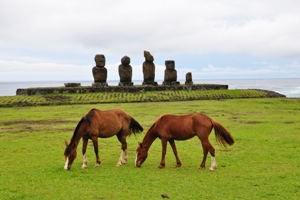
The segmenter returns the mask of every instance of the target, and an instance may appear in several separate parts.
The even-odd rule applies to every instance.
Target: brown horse
[[[162,158],[160,163],[159,168],[165,168],[165,158],[167,142],[169,142],[173,150],[177,163],[176,167],[181,167],[181,162],[178,156],[174,140],[186,140],[191,138],[197,135],[201,142],[202,143],[203,153],[204,154],[202,162],[199,168],[205,168],[206,158],[209,151],[213,159],[212,160],[211,167],[208,169],[213,170],[217,168],[215,157],[215,150],[212,146],[209,141],[209,136],[212,129],[214,128],[217,141],[221,144],[226,147],[226,144],[232,145],[234,142],[234,140],[230,133],[220,124],[218,122],[203,114],[191,114],[178,116],[167,114],[160,117],[150,128],[146,134],[144,138],[142,143],[140,143],[137,149],[137,153],[135,162],[135,166],[140,167],[147,157],[149,148],[156,138],[160,138],[162,143]]]
[[[132,133],[138,133],[143,131],[142,126],[133,118],[121,109],[117,109],[104,111],[101,111],[97,109],[92,109],[80,120],[77,126],[71,139],[69,145],[65,140],[66,148],[64,153],[66,160],[64,168],[66,170],[70,169],[77,155],[76,150],[80,140],[82,137],[83,141],[82,151],[83,157],[83,163],[82,168],[86,168],[87,166],[86,150],[88,142],[88,138],[92,140],[94,147],[94,151],[96,155],[96,167],[100,165],[100,160],[98,154],[98,138],[107,138],[116,135],[121,144],[121,154],[117,164],[117,166],[121,166],[122,164],[126,163],[128,155],[127,154],[127,148],[126,137]]]

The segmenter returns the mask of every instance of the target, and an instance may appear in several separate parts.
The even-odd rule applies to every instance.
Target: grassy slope
[[[300,158],[299,154],[300,106],[300,99],[280,99],[259,98],[255,99],[239,99],[166,102],[126,103],[72,105],[0,108],[0,157],[1,161],[0,170],[1,174],[0,191],[0,199],[129,199],[161,199],[160,194],[166,193],[173,199],[297,199],[300,195]],[[115,137],[106,139],[99,139],[101,164],[99,168],[93,168],[95,160],[91,142],[88,147],[89,167],[85,170],[81,169],[82,160],[79,145],[78,156],[69,172],[63,170],[64,160],[63,156],[64,146],[64,140],[69,140],[76,125],[83,114],[93,107],[101,109],[111,109],[117,107],[121,107],[141,123],[146,131],[159,115],[166,113],[180,114],[198,112],[203,112],[215,119],[227,128],[235,138],[236,143],[227,149],[217,146],[212,133],[210,140],[216,149],[218,169],[213,172],[196,169],[202,158],[202,148],[197,138],[182,142],[177,142],[177,147],[183,166],[175,169],[175,160],[169,145],[166,160],[166,169],[157,169],[160,160],[161,146],[159,139],[155,141],[149,152],[149,156],[141,168],[135,168],[133,164],[137,142],[142,140],[145,133],[128,138],[129,162],[124,166],[115,168],[120,152],[120,146]],[[206,165],[210,164],[209,156]]]
[[[41,95],[35,95],[29,96],[25,95],[9,96],[0,97],[0,107],[23,106],[50,105],[64,105],[75,104],[98,103],[117,103],[140,102],[150,102],[173,101],[201,100],[216,99],[250,98],[252,98],[283,97],[278,94],[273,92],[260,90],[175,90],[177,91],[172,90],[168,91],[142,91],[133,93],[125,92],[99,92],[95,93],[75,94],[63,94]]]

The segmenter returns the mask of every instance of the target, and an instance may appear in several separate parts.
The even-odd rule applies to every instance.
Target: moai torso
[[[144,80],[143,84],[148,84],[157,85],[157,82],[154,82],[155,78],[155,66],[153,62],[154,60],[153,56],[148,51],[144,51],[145,62],[144,60],[143,65],[143,72]]]
[[[132,80],[132,66],[130,64],[130,58],[128,56],[124,56],[121,60],[121,62],[122,64],[118,66],[120,81],[119,86],[129,85],[133,85]]]
[[[107,86],[106,80],[107,82],[107,69],[105,67],[105,56],[101,54],[97,54],[95,57],[96,66],[94,68],[93,66],[92,72],[94,79],[94,83],[101,83],[105,85],[106,84]]]
[[[175,69],[175,64],[174,60],[166,60],[165,63],[166,68],[165,71],[164,80],[163,85],[179,85],[180,83],[181,82],[177,82],[177,71]]]

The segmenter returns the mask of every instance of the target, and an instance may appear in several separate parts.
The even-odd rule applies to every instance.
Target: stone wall
[[[57,94],[79,93],[102,92],[130,92],[153,91],[176,90],[226,90],[228,89],[228,85],[211,84],[194,84],[192,85],[163,85],[151,86],[147,85],[135,86],[110,86],[96,87],[90,86],[68,87],[47,87],[35,88],[17,89],[16,94],[17,95],[34,95]]]

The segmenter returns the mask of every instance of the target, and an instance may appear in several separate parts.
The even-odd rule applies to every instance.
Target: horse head
[[[138,147],[136,151],[136,155],[135,164],[136,167],[140,167],[142,164],[146,159],[148,155],[148,151],[147,148],[143,147],[142,143],[139,143]]]
[[[77,155],[76,149],[76,145],[75,143],[71,144],[68,144],[66,140],[65,142],[66,148],[64,154],[66,161],[64,168],[65,170],[69,170],[71,168],[72,164],[75,159]]]

